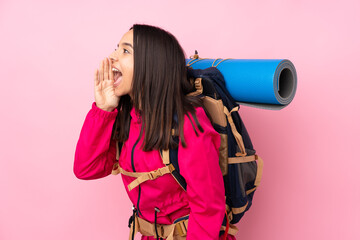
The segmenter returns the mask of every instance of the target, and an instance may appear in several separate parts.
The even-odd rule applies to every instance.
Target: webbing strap
[[[238,230],[238,229],[235,225],[231,224],[229,224],[228,235],[230,234],[231,235],[235,236],[237,234]],[[221,226],[221,227],[220,231],[221,230],[225,231],[226,230],[226,226]]]
[[[113,166],[113,168],[111,174],[116,175],[120,173],[120,169],[118,161],[116,161]]]
[[[212,66],[212,67],[216,67],[222,62],[229,59],[233,59],[231,58],[229,58],[223,59],[214,66],[215,62],[220,59],[222,58],[217,58],[213,61]]]
[[[239,208],[234,208],[233,206],[232,210],[233,214],[239,214],[245,211],[245,210],[248,205],[248,201],[244,206]]]
[[[226,115],[229,123],[231,127],[232,133],[233,133],[238,145],[240,149],[241,153],[237,154],[241,156],[245,156],[247,155],[245,149],[245,148],[242,137],[241,136],[237,130],[232,118],[231,113],[231,112],[238,111],[239,107],[238,106],[234,108],[229,112],[227,108],[224,105],[224,112]]]
[[[172,172],[176,169],[175,168],[172,164],[170,164],[169,154],[169,150],[163,150],[161,156],[163,160],[163,162],[166,166],[150,172],[129,172],[120,167],[118,161],[115,162],[111,174],[116,175],[120,173],[127,176],[133,177],[137,178],[135,180],[131,182],[128,186],[129,191],[130,191],[142,183],[149,180],[153,180],[159,177]]]
[[[137,177],[140,177],[145,174],[149,172],[129,172],[125,170],[119,166],[118,165],[118,170],[117,170],[118,172],[123,174],[127,176],[139,178]]]
[[[228,157],[228,164],[244,163],[254,161],[258,158],[255,157],[258,155],[249,155],[251,156],[235,157]]]
[[[174,166],[171,164],[170,164],[166,166],[150,172],[141,172],[143,173],[136,172],[138,173],[128,172],[124,173],[125,171],[122,169],[120,170],[124,171],[123,174],[125,175],[134,177],[135,175],[138,176],[137,178],[128,185],[128,190],[130,191],[142,183],[149,180],[153,180],[157,178],[166,174],[168,174],[175,170]]]
[[[229,223],[232,221],[233,217],[233,213],[230,209],[229,205],[227,203],[226,205],[226,210],[225,210],[227,214],[226,215],[227,219],[228,217],[229,225],[228,234],[235,236],[237,234],[238,230],[238,228],[234,225]],[[227,231],[226,230],[226,226],[221,226],[221,230]],[[225,197],[225,202],[226,200],[226,195]]]
[[[116,175],[120,173],[119,165],[118,160],[119,162],[120,151],[118,143],[120,142],[116,141],[116,159],[114,164],[113,167],[111,174],[114,175]]]
[[[257,189],[257,186],[255,186],[255,187],[251,189],[246,191],[246,195],[250,195],[249,194]]]
[[[194,58],[189,61],[186,66],[190,66],[196,62],[206,59],[211,59],[209,58],[202,58],[196,57],[198,58]]]
[[[250,162],[253,161],[257,160],[257,172],[256,177],[254,183],[255,187],[246,191],[246,195],[248,195],[254,191],[256,190],[260,183],[262,177],[263,167],[263,162],[262,158],[255,154],[250,156],[244,157],[235,157],[229,158],[229,164],[242,163]],[[228,215],[230,220],[230,222],[233,217],[232,214],[239,214],[245,211],[248,205],[248,201],[245,206],[238,208],[233,207],[232,206],[231,211]],[[227,204],[226,204],[226,208],[229,213],[230,209]],[[223,231],[225,228],[223,225],[222,227]],[[229,229],[229,233],[231,234],[231,232]]]
[[[256,178],[254,184],[256,187],[259,186],[260,183],[262,178],[263,170],[263,161],[261,157],[257,155],[256,154],[257,158],[257,173]]]
[[[200,58],[198,54],[194,54],[196,55],[190,56],[190,59],[192,59],[188,62],[186,66],[190,66],[196,62],[206,59],[211,59],[209,58]],[[213,67],[217,67],[221,62],[229,59],[233,59],[234,58],[229,58],[223,59],[214,66],[214,63],[218,60],[222,58],[217,58],[213,61],[212,66]]]
[[[250,190],[248,190],[246,194],[248,194],[257,189],[255,188],[259,185],[261,181],[263,170],[263,161],[261,157],[255,154],[255,155],[248,156],[242,157],[230,157],[228,158],[228,162],[229,164],[244,163],[254,161],[258,160],[257,161],[257,172],[254,184],[256,187]]]
[[[185,239],[187,233],[188,223],[188,219],[186,219],[176,223],[167,225],[165,224],[157,224],[157,230],[159,237],[168,240]],[[129,240],[133,239],[132,238],[133,232],[133,224],[135,224],[135,228],[134,235],[138,232],[145,236],[152,236],[156,238],[155,224],[147,221],[141,218],[139,218],[135,213],[135,218],[134,220],[131,224],[130,229]]]
[[[194,83],[196,91],[188,93],[187,96],[197,96],[203,93],[203,91],[202,78],[196,78]]]
[[[226,205],[226,209],[227,215],[229,222],[231,222],[233,218],[233,215],[231,210],[230,209],[229,205],[227,203]],[[226,200],[226,195],[225,198]]]

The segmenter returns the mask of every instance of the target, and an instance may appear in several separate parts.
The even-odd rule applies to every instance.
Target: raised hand
[[[96,106],[106,111],[113,111],[117,107],[119,103],[120,97],[115,95],[114,78],[110,60],[106,58],[100,63],[100,71],[96,68],[94,80],[95,94],[95,98]]]

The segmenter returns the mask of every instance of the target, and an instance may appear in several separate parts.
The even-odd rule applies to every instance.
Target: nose
[[[116,59],[114,55],[114,52],[110,54],[109,58],[112,64],[115,60],[116,62]]]
[[[116,60],[114,57],[111,56],[109,57],[110,61],[111,66]]]

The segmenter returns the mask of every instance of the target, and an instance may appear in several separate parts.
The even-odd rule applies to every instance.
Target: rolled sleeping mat
[[[186,64],[194,69],[205,69],[213,66],[218,68],[224,77],[227,89],[237,103],[242,105],[264,109],[279,110],[287,106],[294,98],[297,86],[297,76],[295,68],[291,61],[286,59],[218,59],[196,58],[186,59]]]

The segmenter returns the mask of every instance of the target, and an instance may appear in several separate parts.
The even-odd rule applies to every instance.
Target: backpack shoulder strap
[[[120,152],[122,148],[123,145],[122,142],[116,141],[116,159],[114,164],[113,167],[111,174],[114,175],[119,175],[117,174],[121,173],[119,164],[119,160]]]
[[[174,178],[183,189],[185,191],[186,191],[187,185],[184,177],[180,174],[180,170],[178,162],[178,148],[173,148],[175,149],[161,150],[163,149],[158,150],[160,151],[160,155],[162,158],[164,165],[168,166],[171,165],[172,165],[174,169],[171,173]],[[171,131],[174,133],[172,134],[175,141],[175,142],[179,143],[179,137],[175,135],[175,131]]]

